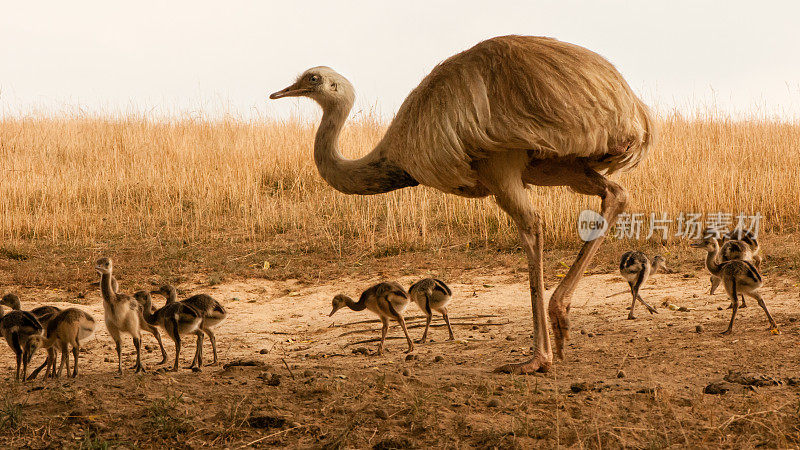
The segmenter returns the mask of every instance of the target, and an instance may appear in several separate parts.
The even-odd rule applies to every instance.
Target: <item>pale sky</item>
[[[357,108],[376,107],[389,118],[411,89],[440,61],[487,38],[505,34],[543,35],[582,45],[610,59],[644,100],[665,112],[675,108],[687,112],[715,105],[722,113],[776,115],[790,119],[800,118],[800,2],[744,1],[404,1],[168,1],[51,1],[9,2],[0,10],[0,115],[16,115],[36,111],[49,113],[82,111],[109,114],[136,112],[218,115],[226,111],[242,117],[282,117],[314,114],[309,100],[267,101],[268,93],[286,87],[303,69],[326,64],[350,79],[357,91]]]

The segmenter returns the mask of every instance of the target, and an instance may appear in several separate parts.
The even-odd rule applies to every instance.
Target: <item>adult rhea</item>
[[[357,160],[344,160],[338,148],[338,138],[354,102],[354,88],[344,77],[327,67],[315,67],[304,72],[294,84],[269,96],[273,99],[295,96],[311,97],[323,108],[323,116],[315,138],[314,158],[321,176],[334,188],[346,194],[376,194],[421,184],[452,194],[468,197],[494,196],[499,206],[515,220],[528,261],[535,332],[535,353],[530,360],[497,368],[501,372],[527,373],[549,370],[553,359],[544,304],[542,262],[542,225],[540,214],[532,207],[525,185],[567,186],[582,194],[601,197],[601,213],[611,228],[626,205],[626,191],[605,176],[636,165],[645,155],[652,138],[649,110],[636,96],[618,71],[606,59],[582,47],[545,37],[506,36],[489,39],[440,63],[407,97],[385,134],[373,151]],[[572,266],[550,298],[549,309],[558,357],[563,359],[563,346],[569,332],[568,314],[573,291],[602,241],[602,237],[585,243]]]

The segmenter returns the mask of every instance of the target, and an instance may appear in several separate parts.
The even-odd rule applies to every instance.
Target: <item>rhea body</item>
[[[16,358],[16,363],[15,380],[20,381],[20,370],[22,370],[22,380],[24,381],[27,377],[27,368],[33,355],[38,347],[34,344],[35,336],[40,336],[43,331],[43,327],[33,314],[27,311],[13,310],[6,314],[2,306],[0,306],[0,333],[15,354]]]
[[[61,361],[57,372],[55,368],[55,352],[48,352],[48,359],[45,364],[53,365],[53,377],[60,377],[65,366],[68,374],[74,377],[78,376],[78,360],[81,347],[81,343],[93,335],[96,324],[94,319],[88,312],[75,308],[67,308],[57,314],[48,321],[44,335],[38,335],[33,338],[36,346],[48,349],[61,349]],[[73,372],[69,374],[69,350],[71,346],[74,363]],[[33,379],[41,368],[39,368],[31,376]]]
[[[425,278],[413,284],[409,289],[408,293],[410,297],[426,315],[426,325],[422,338],[417,342],[424,343],[427,341],[427,337],[434,310],[442,315],[448,328],[449,336],[449,340],[454,340],[454,336],[449,319],[447,308],[452,296],[452,291],[443,281],[433,278]]]
[[[760,265],[763,259],[760,253],[760,246],[754,234],[748,230],[743,230],[738,228],[729,234],[723,236],[719,239],[720,249],[718,262],[725,262],[739,259],[751,262],[756,268],[760,270]],[[720,278],[713,275],[710,278],[711,286],[709,294],[713,295],[721,282]],[[740,307],[747,307],[744,296],[742,294]]]
[[[383,136],[372,151],[359,159],[345,160],[339,148],[339,137],[356,97],[350,81],[326,66],[307,69],[292,85],[269,96],[273,99],[301,96],[311,98],[321,106],[323,114],[314,142],[314,159],[320,174],[332,187],[346,194],[372,195],[421,184],[464,197],[492,196],[516,224],[528,262],[536,348],[530,361],[498,367],[499,372],[527,373],[550,370],[553,358],[545,310],[542,259],[543,226],[540,213],[532,207],[526,186],[568,186],[578,193],[601,197],[601,213],[610,230],[627,203],[627,192],[606,175],[635,166],[645,156],[652,141],[652,120],[648,111],[613,65],[601,56],[581,47],[549,38],[526,36],[501,36],[484,41],[438,64],[406,98]],[[574,289],[603,241],[602,237],[584,243],[575,261],[550,298],[548,310],[554,334],[556,355],[563,358],[563,346],[569,335],[568,314]]]
[[[196,360],[198,370],[202,365],[202,357],[197,356],[202,346],[203,333],[199,330],[203,319],[201,313],[192,307],[180,302],[170,303],[151,313],[152,302],[151,293],[144,291],[138,291],[133,295],[143,307],[144,317],[148,324],[162,328],[175,343],[175,359],[172,371],[177,371],[179,366],[181,343],[181,336],[188,334],[197,334],[197,346],[195,359],[190,367],[194,367]]]
[[[45,332],[48,322],[60,312],[60,308],[50,305],[44,305],[30,310],[30,312],[39,322],[42,326]],[[13,310],[21,311],[21,303],[17,294],[9,293],[4,296],[0,301],[0,305],[7,306]],[[41,370],[47,367],[47,374],[49,375],[51,371],[51,361],[55,361],[55,348],[47,348],[48,356],[44,363],[32,372],[30,379],[34,378]],[[52,369],[55,370],[55,362],[52,362]]]
[[[628,251],[622,255],[619,268],[620,272],[623,277],[629,284],[632,296],[632,301],[628,317],[629,321],[635,319],[634,310],[637,300],[641,302],[648,310],[652,314],[657,313],[656,308],[647,303],[641,296],[639,292],[642,285],[646,282],[648,278],[659,270],[664,270],[666,267],[664,258],[660,255],[655,256],[652,261],[643,253],[639,251]]]
[[[136,350],[136,362],[133,367],[136,373],[146,370],[141,361],[141,340],[142,324],[141,319],[142,311],[137,301],[127,294],[119,293],[114,290],[111,282],[113,274],[113,261],[109,258],[105,257],[97,260],[95,268],[101,277],[100,286],[103,299],[104,317],[107,330],[114,341],[118,358],[118,373],[122,374],[122,358],[121,341],[123,333],[131,336]]]
[[[211,365],[217,364],[218,358],[215,333],[214,328],[221,324],[227,317],[227,309],[212,297],[206,294],[196,294],[180,302],[193,308],[201,313],[203,319],[200,325],[200,330],[207,335],[212,346],[213,358]],[[167,305],[178,301],[177,289],[171,285],[162,285],[159,290],[154,292],[165,296]],[[199,350],[195,353],[195,358],[202,358],[202,341],[198,335],[198,345]]]
[[[368,310],[378,315],[382,323],[381,338],[377,352],[378,356],[382,354],[390,320],[396,320],[400,325],[405,335],[408,345],[407,353],[412,352],[414,348],[412,340],[409,336],[403,314],[409,302],[408,295],[402,286],[395,282],[382,282],[369,288],[362,293],[358,302],[354,302],[351,298],[343,294],[336,295],[332,302],[332,310],[329,317],[334,315],[338,310],[346,306],[354,311]]]
[[[720,246],[716,238],[709,237],[691,244],[692,247],[703,249],[707,251],[706,266],[710,273],[720,279],[731,301],[732,311],[729,326],[722,334],[726,335],[731,333],[737,311],[739,307],[738,295],[742,294],[756,299],[760,307],[764,310],[770,325],[770,329],[777,329],[777,325],[769,312],[765,303],[758,291],[763,284],[762,277],[753,263],[743,260],[735,260],[719,263]]]

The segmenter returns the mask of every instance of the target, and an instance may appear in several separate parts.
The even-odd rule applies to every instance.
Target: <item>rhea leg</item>
[[[628,320],[633,320],[635,319],[634,312],[636,302],[638,294],[634,284],[631,283],[630,285],[632,297],[632,302],[630,307],[630,311],[628,316]]]
[[[382,355],[384,346],[384,344],[388,329],[388,319],[381,317],[382,325],[381,335],[381,339],[377,352],[378,355]]]
[[[736,314],[739,308],[737,291],[736,287],[735,282],[726,281],[725,285],[726,293],[727,291],[732,302],[732,308],[731,318],[727,329],[720,334],[727,335],[731,334]]]
[[[429,328],[432,318],[432,314],[429,313],[426,318],[426,324],[424,332],[422,338],[418,341],[416,342],[421,343],[425,343],[427,340],[427,336]],[[452,333],[451,331],[451,335],[452,337]]]
[[[554,291],[550,299],[548,308],[553,329],[557,357],[562,358],[564,342],[569,338],[569,325],[568,316],[572,296],[576,287],[604,239],[604,235],[593,240],[585,242],[580,250],[576,259],[561,282]],[[581,167],[577,165],[564,170],[563,176],[565,183],[578,193],[598,196],[602,199],[601,204],[601,214],[605,221],[609,230],[615,225],[617,217],[625,209],[627,202],[627,192],[619,185],[601,175],[589,167]]]
[[[445,321],[447,325],[449,333],[449,340],[454,340],[454,336],[451,325],[449,319],[448,313],[446,309],[442,309],[442,314]]]
[[[67,370],[69,370],[68,366],[69,364],[68,348],[67,343],[61,343],[61,362],[57,372],[56,377],[60,377],[65,365],[67,366]]]
[[[163,364],[167,362],[167,354],[164,346],[162,340],[159,330],[155,327],[153,327],[151,332],[157,341],[158,345],[159,345],[162,355],[162,360],[157,364]]]
[[[709,293],[710,295],[714,295],[715,292],[721,282],[721,278],[713,276],[710,276],[711,287]]]
[[[190,365],[185,368],[191,369],[195,367],[200,359],[200,355],[202,351],[202,336],[196,332],[196,347],[194,356],[192,361]]]
[[[658,313],[657,309],[646,302],[641,296],[642,295],[637,294],[637,297],[640,302],[646,307],[651,314],[655,314]]]
[[[408,333],[405,321],[403,316],[399,314],[396,318],[396,319],[399,323],[407,339],[408,347],[407,351],[404,353],[409,353],[413,351],[414,349],[413,343]]]
[[[215,365],[218,363],[217,350],[216,344],[215,333],[209,328],[202,329],[208,337],[210,341],[212,347],[213,357],[213,361],[209,365]],[[201,341],[202,343],[202,338]]]
[[[79,345],[73,345],[72,349],[74,369],[72,374],[72,378],[77,377],[78,371],[78,357],[80,348]],[[69,370],[69,368],[66,369]]]
[[[749,295],[756,299],[759,305],[764,311],[770,324],[770,330],[777,329],[778,327],[776,323],[768,310],[766,305],[763,299],[758,292],[753,292],[749,294]]]
[[[534,326],[535,346],[533,357],[525,362],[504,365],[495,369],[496,372],[513,373],[533,373],[539,371],[543,372],[548,371],[552,363],[552,351],[547,326],[547,315],[544,302],[544,286],[542,258],[542,225],[540,215],[533,209],[522,179],[522,171],[527,161],[527,155],[523,152],[518,154],[513,153],[502,159],[495,159],[480,163],[477,167],[481,183],[493,194],[497,203],[512,219],[517,227],[521,242],[528,261],[531,301]],[[516,155],[517,159],[512,158]]]
[[[133,337],[133,343],[136,350],[136,356],[137,354],[135,368],[135,373],[144,372],[145,369],[141,361],[141,334]]]

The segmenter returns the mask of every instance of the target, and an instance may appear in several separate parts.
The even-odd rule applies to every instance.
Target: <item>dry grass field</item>
[[[546,375],[525,377],[491,374],[491,368],[530,353],[530,312],[525,265],[512,224],[490,199],[464,200],[422,187],[369,197],[339,195],[318,176],[311,157],[315,123],[299,121],[269,121],[70,117],[8,117],[0,119],[0,292],[18,291],[27,309],[43,303],[82,307],[98,318],[98,331],[81,356],[85,368],[80,378],[13,383],[13,354],[6,346],[0,353],[0,368],[6,381],[0,391],[0,446],[39,448],[275,447],[372,448],[689,447],[800,447],[798,268],[800,264],[800,124],[762,118],[735,121],[711,115],[693,118],[661,117],[658,143],[640,167],[617,178],[631,193],[631,213],[758,213],[766,259],[764,296],[784,334],[772,336],[757,306],[741,311],[733,336],[719,337],[729,317],[724,294],[710,295],[700,253],[681,238],[641,240],[609,239],[572,301],[573,337],[564,360]],[[125,293],[172,281],[185,292],[209,292],[229,308],[232,318],[218,329],[222,366],[172,374],[157,370],[158,352],[148,334],[145,363],[153,374],[115,376],[115,354],[105,329],[93,260],[112,255]],[[371,356],[375,343],[356,344],[380,333],[368,314],[343,311],[328,319],[331,296],[340,291],[353,295],[380,279],[398,279],[405,284],[425,275],[437,275],[453,285],[457,342],[444,342],[441,327],[433,328],[434,343],[417,346],[416,359],[406,360],[400,340],[388,340],[388,356]],[[560,188],[531,189],[531,199],[545,218],[547,287],[551,290],[571,262],[578,244],[576,214],[599,203]],[[633,247],[666,254],[670,273],[655,276],[642,293],[655,305],[668,301],[688,308],[683,313],[660,307],[661,314],[626,321],[628,296],[610,296],[627,288],[615,270],[620,253]],[[379,140],[385,124],[369,115],[358,117],[347,126],[342,145],[349,156],[364,154]],[[752,383],[728,382],[725,395],[704,394],[704,388],[730,371],[762,376]],[[130,341],[126,341],[125,365],[133,364]],[[252,366],[229,365],[237,360],[252,362]]]

